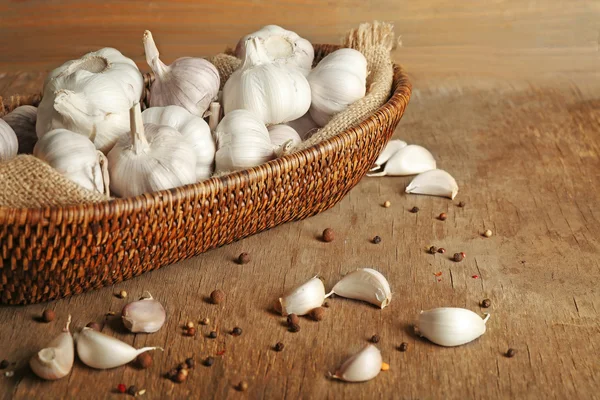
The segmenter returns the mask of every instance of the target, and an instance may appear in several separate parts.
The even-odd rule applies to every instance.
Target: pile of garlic
[[[142,113],[140,109],[144,80],[134,61],[112,48],[104,48],[67,62],[50,72],[44,83],[43,98],[38,108],[20,107],[0,121],[0,162],[15,157],[17,151],[34,154],[82,187],[111,196],[133,196],[195,183],[219,174],[254,167],[284,154],[329,121],[333,117],[366,94],[367,61],[361,53],[352,49],[340,49],[327,56],[313,70],[314,50],[309,41],[290,31],[275,25],[269,25],[240,39],[235,53],[243,60],[241,67],[231,75],[219,93],[221,78],[216,67],[203,58],[181,57],[169,65],[162,63],[152,32],[144,31],[143,39],[146,60],[154,75],[147,97],[150,107]]]

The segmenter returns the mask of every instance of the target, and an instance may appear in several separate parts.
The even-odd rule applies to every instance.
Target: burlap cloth
[[[393,65],[390,52],[396,44],[392,24],[377,22],[365,23],[347,33],[342,42],[342,46],[353,48],[361,52],[367,60],[368,75],[367,80],[367,91],[365,97],[349,106],[346,110],[334,116],[328,124],[317,131],[308,139],[294,147],[286,149],[279,156],[302,150],[340,133],[364,120],[387,101],[391,93],[393,77]],[[22,155],[10,161],[0,164],[0,206],[23,208],[70,205],[106,201],[107,197],[87,190],[70,181],[43,162],[31,156]],[[234,71],[241,66],[241,60],[232,55],[230,50],[207,59],[218,69],[221,79],[221,88]]]

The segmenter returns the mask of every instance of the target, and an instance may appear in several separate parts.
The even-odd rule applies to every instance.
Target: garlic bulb
[[[298,144],[302,141],[300,137],[296,131],[291,127],[285,124],[279,124],[277,125],[272,125],[268,127],[269,136],[272,144],[277,147],[280,147],[287,143],[291,143],[291,146],[294,146]]]
[[[421,146],[415,145],[409,145],[396,151],[385,164],[385,165],[382,171],[368,174],[368,176],[374,177],[379,176],[399,176],[412,175],[436,169],[436,162],[433,156],[428,150]]]
[[[458,186],[454,178],[444,170],[434,169],[420,174],[415,177],[406,188],[406,193],[431,195],[445,197],[452,199],[458,194]]]
[[[146,347],[137,349],[113,337],[104,334],[88,327],[84,327],[79,334],[75,334],[77,353],[80,360],[87,366],[98,369],[108,369],[117,367],[128,363],[135,359],[138,355],[150,350],[164,350],[159,347]]]
[[[401,140],[390,140],[382,151],[378,157],[375,162],[375,167],[379,167],[384,164],[398,151],[403,148],[407,146],[407,143]]]
[[[362,268],[352,272],[343,277],[333,288],[331,292],[328,296],[334,293],[339,296],[354,299],[365,301],[375,305],[382,309],[390,303],[392,296],[391,290],[387,279],[379,272],[370,268]]]
[[[125,326],[128,330],[135,333],[139,332],[148,333],[152,333],[158,331],[164,324],[166,317],[165,310],[161,303],[157,301],[151,296],[149,292],[144,292],[145,297],[137,301],[127,304],[122,311],[122,319]]]
[[[484,320],[477,314],[469,310],[460,308],[443,307],[426,311],[422,311],[419,317],[418,330],[420,335],[439,345],[448,347],[461,345],[472,341],[485,333],[486,329],[486,323],[490,316],[488,313]]]
[[[14,130],[18,140],[19,153],[26,154],[30,154],[33,152],[33,148],[38,139],[36,132],[37,108],[30,105],[16,107],[12,112],[1,118]]]
[[[2,119],[0,119],[0,161],[7,161],[13,158],[17,155],[18,149],[18,142],[17,137],[15,133],[11,127]]]
[[[243,65],[238,70],[234,72],[226,83],[223,90],[223,105],[225,114],[237,109],[245,109],[250,111],[260,118],[265,124],[279,124],[297,119],[304,115],[309,109],[311,100],[309,84],[302,72],[298,69],[271,62],[266,54],[261,41],[257,38],[251,38],[247,40],[245,57]]]
[[[129,109],[140,100],[143,87],[143,78],[135,63],[114,48],[105,48],[98,51],[89,53],[77,60],[69,61],[49,74],[44,84],[43,98],[38,108],[36,128],[38,138],[42,137],[48,132],[57,128],[64,128],[87,137],[94,143],[97,149],[107,153],[121,135],[128,132],[129,124]]]
[[[255,37],[260,39],[268,56],[272,61],[287,65],[299,67],[307,72],[311,70],[314,57],[314,49],[311,43],[307,40],[302,38],[294,32],[285,29],[276,25],[268,25],[255,32],[245,36],[238,42],[235,52],[237,57],[243,60],[246,54],[246,43],[249,38]]]
[[[130,111],[131,115],[130,120],[131,126],[129,135],[123,135],[108,154],[109,168],[111,179],[111,190],[118,195],[126,197],[139,195],[145,193],[168,189],[196,182],[196,154],[191,145],[173,128],[165,125],[143,124],[140,106],[138,102]]]
[[[355,354],[344,362],[334,374],[330,375],[333,379],[338,379],[349,382],[362,382],[370,380],[376,377],[381,370],[383,361],[381,354],[378,348],[371,344],[368,344],[359,352]]]
[[[182,107],[176,106],[168,106],[166,107],[152,107],[145,110],[142,114],[142,119],[144,124],[166,125],[172,127],[182,135],[189,143],[196,155],[196,181],[200,181],[208,178],[212,175],[216,148],[209,126],[202,118],[192,114]]]
[[[314,121],[311,117],[309,111],[301,117],[295,120],[287,122],[286,124],[294,129],[298,134],[302,140],[306,140],[315,132],[320,128]]]
[[[42,137],[36,144],[33,151],[34,156],[44,161],[63,175],[86,189],[109,195],[109,178],[107,172],[107,161],[103,153],[95,148],[94,144],[86,137],[65,129],[55,129]]]
[[[270,140],[269,133],[263,122],[250,112],[246,110],[235,110],[225,115],[215,130],[215,135],[218,149],[215,156],[217,172],[232,171],[253,167],[273,159],[274,155],[274,147]]]
[[[69,315],[67,323],[62,333],[53,340],[43,349],[34,355],[30,360],[29,364],[33,372],[42,379],[51,380],[56,380],[65,377],[71,372],[74,361],[74,342],[70,332],[69,327],[71,320],[71,316]]]
[[[196,116],[203,117],[211,102],[216,99],[220,84],[219,74],[215,66],[205,59],[199,58],[185,57],[177,59],[169,66],[165,65],[159,58],[159,53],[150,31],[145,31],[143,39],[147,63],[155,74],[155,80],[150,88],[149,107],[176,105],[184,108]]]
[[[310,85],[312,99],[310,113],[314,121],[321,126],[325,126],[334,115],[344,110],[351,104],[365,96],[366,92],[367,62],[363,54],[356,50],[348,48],[344,48],[335,51],[323,58],[309,74],[307,79]]]
[[[287,293],[281,298],[279,298],[279,304],[281,308],[281,313],[284,317],[290,314],[295,314],[299,316],[306,315],[312,310],[322,305],[325,298],[325,289],[323,283],[318,277],[315,277]]]

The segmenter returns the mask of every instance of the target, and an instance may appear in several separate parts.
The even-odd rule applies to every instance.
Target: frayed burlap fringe
[[[69,180],[47,164],[32,155],[20,155],[10,161],[0,162],[0,207],[25,208],[36,208],[50,206],[64,206],[105,201],[109,198],[101,194],[90,191]]]

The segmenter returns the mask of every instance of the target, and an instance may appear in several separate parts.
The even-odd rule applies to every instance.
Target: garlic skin
[[[370,268],[362,268],[354,271],[346,275],[334,286],[332,290],[327,296],[329,296],[334,293],[342,297],[365,301],[384,309],[389,304],[392,298],[391,290],[387,279],[379,272]]]
[[[307,282],[293,289],[280,298],[279,297],[279,302],[281,309],[281,313],[284,317],[290,314],[295,314],[299,316],[306,315],[312,310],[322,305],[325,298],[325,289],[323,283],[317,276]]]
[[[244,62],[240,69],[236,70],[227,81],[223,90],[223,104],[225,115],[234,110],[243,109],[249,110],[254,114],[265,124],[280,124],[300,118],[308,111],[311,102],[310,87],[306,78],[300,70],[273,62],[269,59],[259,38],[249,38],[246,43],[246,49]]]
[[[272,125],[268,127],[269,136],[272,144],[277,147],[280,147],[287,143],[291,142],[291,145],[294,146],[298,144],[302,141],[298,133],[291,127],[285,124],[280,124],[276,125]]]
[[[436,162],[433,156],[428,150],[421,146],[415,145],[409,145],[396,151],[389,159],[386,163],[382,171],[368,174],[366,175],[371,177],[384,176],[399,176],[412,175],[436,169]]]
[[[311,117],[309,111],[301,117],[295,120],[287,122],[286,125],[290,126],[297,132],[301,139],[301,140],[305,140],[311,137],[313,133],[317,131],[319,127],[314,121]]]
[[[235,110],[225,115],[215,130],[214,134],[216,138],[218,149],[215,156],[216,164],[215,172],[219,172],[234,171],[253,167],[266,162],[274,158],[274,150],[275,146],[271,143],[268,131],[263,122],[252,113],[246,110]]]
[[[486,323],[490,316],[488,313],[484,320],[477,314],[469,310],[460,308],[443,307],[426,311],[422,311],[419,317],[418,330],[420,335],[425,337],[432,342],[442,346],[450,347],[457,346],[471,342],[485,333],[486,329]]]
[[[455,179],[450,174],[443,170],[435,169],[420,174],[415,177],[406,188],[405,192],[411,194],[421,194],[452,198],[453,200],[459,191],[458,186]]]
[[[11,112],[3,117],[2,118],[13,130],[17,137],[18,141],[18,152],[22,154],[30,154],[33,152],[33,148],[38,139],[36,132],[37,108],[30,105],[24,105],[16,108]]]
[[[285,29],[276,25],[267,25],[257,31],[243,37],[238,43],[235,50],[236,56],[241,59],[245,59],[247,40],[252,37],[259,38],[264,46],[266,53],[271,61],[286,65],[299,67],[308,73],[311,69],[314,58],[314,49],[311,43],[294,32]]]
[[[325,126],[334,115],[344,110],[351,104],[365,96],[366,92],[367,62],[363,54],[356,50],[348,48],[344,48],[335,51],[323,58],[309,74],[307,79],[309,83],[312,97],[311,102],[310,113],[314,121],[320,126]]]
[[[143,39],[147,63],[155,74],[155,79],[150,89],[149,103],[151,107],[159,107],[173,105],[182,107],[194,115],[203,117],[212,102],[217,96],[220,85],[220,78],[216,67],[207,60],[200,58],[184,57],[176,60],[169,66],[165,65],[159,58],[159,52],[153,39],[151,32],[146,30]]]
[[[87,366],[98,369],[109,369],[124,365],[132,361],[140,354],[147,351],[156,349],[163,350],[161,347],[146,347],[137,349],[113,337],[104,334],[88,327],[84,327],[79,334],[75,334],[77,353],[80,360]]]
[[[69,314],[67,323],[62,333],[49,343],[45,348],[41,350],[32,357],[29,362],[30,367],[35,374],[39,377],[46,380],[55,380],[60,379],[66,376],[71,372],[74,361],[74,341],[69,330],[69,326],[72,318]]]
[[[44,161],[63,175],[86,189],[108,195],[109,182],[106,159],[103,153],[97,150],[92,142],[84,136],[65,129],[55,129],[42,137],[36,144],[33,151],[34,156]]]
[[[127,304],[122,311],[122,320],[126,328],[130,331],[136,333],[140,332],[147,333],[152,333],[158,331],[163,325],[166,319],[166,313],[162,304],[154,299],[149,292],[145,292],[143,298],[137,301]]]
[[[0,162],[9,160],[17,156],[18,150],[18,140],[16,135],[12,128],[2,119],[0,119]]]
[[[111,190],[119,196],[128,197],[177,187],[196,182],[196,152],[180,133],[173,128],[165,125],[143,124],[140,106],[138,102],[131,110],[131,120],[130,134],[122,136],[108,155],[108,163],[111,180]]]
[[[94,143],[97,149],[107,153],[121,135],[128,132],[129,124],[129,109],[141,99],[143,85],[143,78],[135,63],[114,48],[105,48],[98,51],[89,53],[77,60],[69,61],[51,72],[45,80],[42,100],[38,108],[36,128],[38,138],[42,138],[46,133],[58,128],[64,128],[87,137]]]
[[[142,112],[142,119],[144,124],[166,125],[171,127],[180,133],[190,144],[196,155],[196,181],[204,180],[209,178],[213,171],[216,146],[208,124],[202,118],[192,114],[182,107],[176,106],[169,106],[165,107],[151,107]]]
[[[375,163],[376,168],[384,164],[398,151],[403,148],[407,146],[407,143],[401,140],[390,140],[380,154],[376,160]]]
[[[371,344],[368,344],[359,352],[355,354],[343,363],[334,374],[330,375],[331,378],[337,379],[349,382],[362,382],[370,380],[376,377],[379,373],[383,362],[381,354],[378,348]]]

